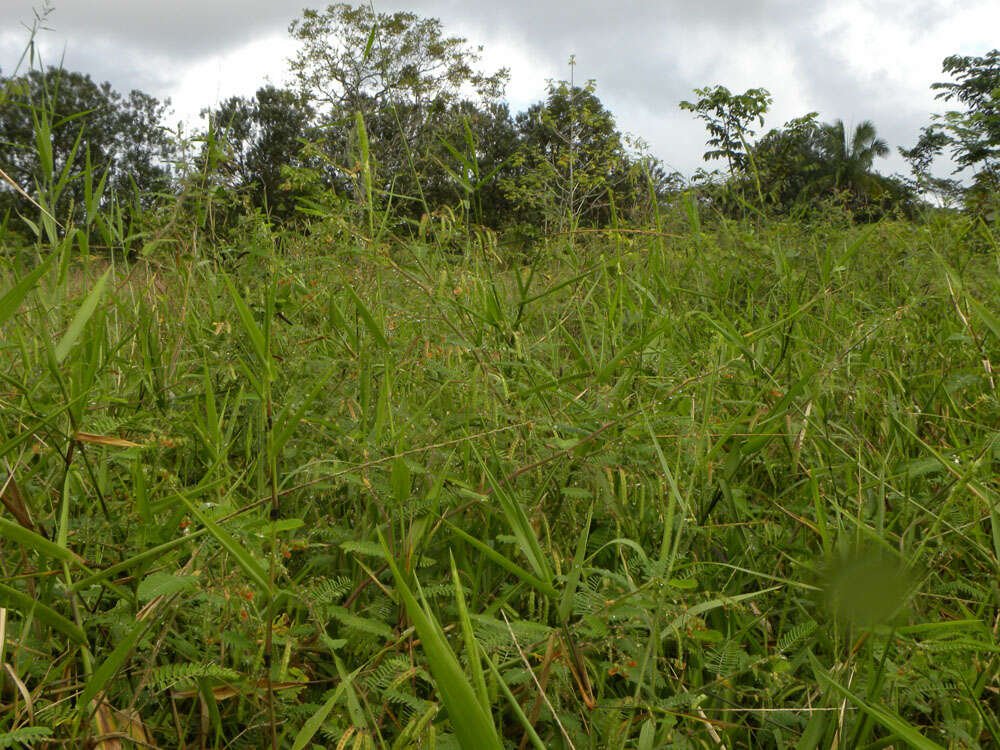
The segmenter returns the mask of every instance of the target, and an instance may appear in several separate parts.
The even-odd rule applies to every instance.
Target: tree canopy
[[[995,49],[980,57],[955,55],[943,59],[942,68],[953,80],[932,84],[931,88],[937,91],[937,99],[962,105],[963,109],[950,110],[933,116],[933,123],[923,128],[915,146],[908,150],[899,149],[909,162],[918,186],[937,191],[949,198],[960,191],[958,183],[934,177],[931,170],[934,157],[948,150],[956,166],[955,173],[972,172],[972,187],[965,192],[967,203],[974,208],[982,208],[992,200],[1000,186],[1000,50]]]
[[[267,209],[275,215],[287,218],[294,210],[294,196],[283,190],[283,168],[303,164],[300,154],[304,142],[318,136],[314,123],[314,111],[302,95],[287,89],[280,89],[270,85],[260,88],[252,98],[231,97],[210,114],[228,152],[220,168],[229,178],[231,187],[247,195],[252,205]]]
[[[61,215],[72,205],[83,206],[86,188],[79,176],[85,171],[88,159],[93,171],[99,175],[107,171],[107,195],[119,192],[144,196],[170,188],[169,160],[173,144],[160,124],[169,104],[135,89],[125,97],[113,89],[110,83],[97,84],[88,74],[50,67],[45,70],[31,70],[25,75],[0,81],[8,96],[0,110],[0,163],[7,174],[30,194],[39,194],[52,189],[59,176],[65,174],[66,180],[53,211]],[[31,213],[28,202],[12,190],[3,189],[0,193],[0,206]]]

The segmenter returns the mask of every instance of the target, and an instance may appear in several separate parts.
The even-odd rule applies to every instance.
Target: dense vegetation
[[[435,20],[335,6],[292,24],[302,46],[300,90],[269,88],[225,103],[194,142],[134,129],[163,106],[138,92],[126,99],[80,75],[40,69],[6,79],[3,133],[29,133],[0,145],[0,167],[9,178],[0,277],[0,747],[784,748],[987,747],[999,746],[1000,404],[993,361],[1000,358],[1000,251],[995,224],[998,90],[973,95],[1000,71],[996,54],[945,61],[958,86],[941,90],[968,108],[934,120],[911,151],[911,178],[879,176],[873,161],[888,148],[868,122],[853,131],[806,116],[757,138],[750,128],[770,103],[768,92],[701,88],[686,106],[709,126],[709,154],[728,168],[684,184],[620,133],[590,84],[553,83],[544,102],[513,117],[496,95],[503,75],[478,73],[465,40],[445,38]],[[932,157],[946,149],[975,173],[968,186],[932,177]],[[439,62],[422,73],[405,60],[425,60],[429,44]],[[949,210],[923,203],[931,190],[952,202]]]

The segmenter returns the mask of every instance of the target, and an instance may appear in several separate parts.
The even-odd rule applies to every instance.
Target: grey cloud
[[[67,0],[57,3],[46,24],[54,30],[54,36],[70,39],[77,45],[86,47],[93,38],[107,40],[154,55],[161,55],[182,60],[228,49],[241,44],[249,38],[286,28],[291,19],[300,15],[303,4],[301,0],[172,0]],[[0,21],[4,27],[19,22],[30,23],[36,2],[32,0],[5,0],[7,22]]]

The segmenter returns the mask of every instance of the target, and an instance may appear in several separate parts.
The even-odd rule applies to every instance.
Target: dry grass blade
[[[81,442],[110,447],[131,448],[140,448],[144,445],[124,439],[111,436],[101,435],[83,432],[76,432],[73,436],[74,440]]]
[[[57,227],[64,228],[52,214],[48,210],[43,207],[17,184],[7,173],[0,169],[0,179],[2,179],[14,189],[19,194],[27,200],[55,223]]]
[[[34,705],[30,692],[11,664],[5,661],[2,666],[20,694],[25,706],[29,722],[34,724],[35,720]],[[0,627],[0,645],[3,644],[4,638],[3,627]],[[0,617],[0,626],[6,618],[6,610],[4,610]]]
[[[559,717],[558,713],[553,707],[547,696],[544,688],[531,666],[511,626],[506,613],[501,609],[501,614],[507,627],[509,634],[524,665],[538,690],[538,694],[548,708],[564,737],[570,749],[575,750],[575,746],[570,736]]]
[[[8,463],[8,477],[0,493],[0,501],[3,505],[14,517],[20,525],[29,530],[37,533],[39,531],[32,520],[30,512]]]

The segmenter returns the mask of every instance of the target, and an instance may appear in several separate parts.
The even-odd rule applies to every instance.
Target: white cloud
[[[250,97],[261,87],[270,84],[281,87],[289,81],[289,71],[286,61],[294,52],[295,46],[286,35],[269,35],[228,51],[203,58],[185,68],[181,77],[169,87],[168,94],[171,98],[175,116],[187,122],[197,122],[201,110],[215,106],[232,96]]]

